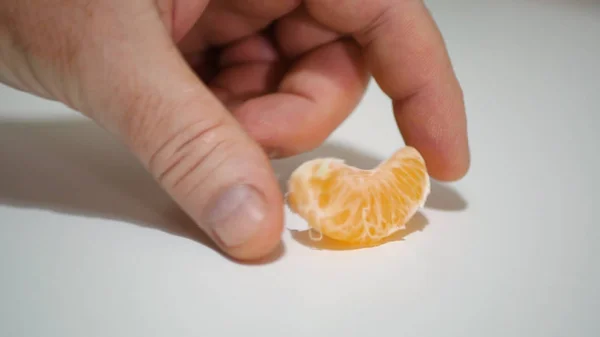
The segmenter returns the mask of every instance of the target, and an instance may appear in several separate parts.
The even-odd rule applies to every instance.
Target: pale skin
[[[0,4],[0,81],[17,89],[61,102],[89,117],[123,142],[171,197],[226,254],[242,261],[266,256],[278,246],[283,228],[283,197],[268,158],[291,156],[315,148],[352,112],[361,98],[371,75],[393,103],[389,111],[372,111],[373,114],[393,114],[403,138],[422,153],[432,177],[444,181],[454,181],[465,176],[470,164],[463,96],[440,33],[425,5],[419,0],[3,0]]]

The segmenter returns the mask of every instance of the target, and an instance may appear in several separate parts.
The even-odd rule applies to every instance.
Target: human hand
[[[450,181],[461,178],[469,167],[469,156],[462,92],[452,69],[442,38],[421,0],[129,0],[8,0],[0,4],[0,81],[21,90],[61,102],[88,116],[123,141],[161,185],[222,250],[234,258],[253,259],[267,255],[279,243],[283,219],[283,199],[267,157],[288,156],[317,147],[353,110],[364,92],[370,73],[393,102],[393,112],[406,143],[420,149],[433,178]]]

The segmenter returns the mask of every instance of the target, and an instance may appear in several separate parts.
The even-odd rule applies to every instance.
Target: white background
[[[450,185],[435,184],[426,208],[412,221],[409,233],[401,240],[373,249],[341,251],[330,245],[321,250],[308,248],[303,233],[285,231],[282,255],[261,265],[241,265],[224,258],[196,235],[190,235],[186,219],[123,148],[84,119],[60,106],[0,87],[0,336],[88,337],[101,336],[363,336],[574,336],[600,336],[600,226],[597,220],[600,185],[600,133],[600,1],[453,1],[437,0],[428,2],[443,32],[466,96],[473,164],[467,178]],[[317,153],[342,157],[357,165],[372,166],[404,144],[394,126],[390,103],[373,85],[355,113]],[[315,153],[274,164],[282,179],[302,161]],[[287,213],[287,227],[299,227],[303,221]]]

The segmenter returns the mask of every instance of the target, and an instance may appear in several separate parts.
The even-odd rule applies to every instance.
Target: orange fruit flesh
[[[404,228],[408,221],[424,203],[430,191],[430,183],[425,164],[423,159],[417,150],[411,147],[406,147],[399,150],[388,159],[375,168],[368,170],[359,169],[345,164],[342,160],[330,158],[317,159],[305,162],[293,172],[288,183],[287,201],[290,209],[306,220],[311,229],[332,239],[353,244],[373,245],[379,243],[395,232]]]

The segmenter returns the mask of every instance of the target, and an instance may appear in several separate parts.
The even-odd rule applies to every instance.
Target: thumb
[[[157,14],[155,20],[137,20],[135,29],[124,29],[125,38],[102,41],[102,53],[90,53],[86,58],[85,69],[95,68],[81,81],[89,87],[82,92],[91,94],[85,100],[92,118],[121,137],[160,184],[216,244],[232,257],[245,260],[263,257],[277,247],[281,236],[283,217],[283,198],[268,159],[258,144],[253,141],[224,107],[195,75],[184,61]]]

